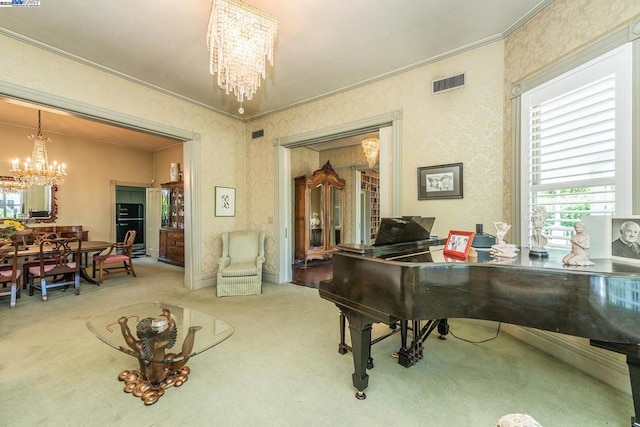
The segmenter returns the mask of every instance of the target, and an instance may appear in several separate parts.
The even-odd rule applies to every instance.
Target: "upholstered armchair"
[[[262,265],[265,261],[264,250],[265,233],[260,231],[236,231],[222,233],[222,256],[218,262],[217,285],[217,296],[250,295],[261,293],[262,273]]]

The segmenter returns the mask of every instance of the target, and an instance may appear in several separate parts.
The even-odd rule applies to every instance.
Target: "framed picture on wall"
[[[457,198],[463,198],[463,163],[450,164],[422,167],[418,167],[418,200],[450,199]]]
[[[475,232],[452,230],[449,233],[443,252],[445,256],[460,258],[465,258],[468,256],[475,234]]]
[[[223,187],[215,186],[215,217],[231,217],[235,216],[235,188]]]

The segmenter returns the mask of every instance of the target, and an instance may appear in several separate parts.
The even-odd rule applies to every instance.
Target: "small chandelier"
[[[0,193],[6,193],[10,194],[19,192],[26,189],[27,185],[22,182],[16,181],[14,177],[10,176],[0,176]]]
[[[379,139],[374,137],[369,137],[371,138],[366,138],[362,140],[362,147],[366,158],[370,168],[373,168],[376,163],[377,158],[380,147]]]
[[[251,100],[253,95],[266,75],[266,58],[273,67],[273,53],[278,24],[276,18],[253,7],[244,4],[236,0],[213,0],[208,27],[207,45],[210,57],[210,71],[212,75],[217,73],[217,82],[220,88],[224,88],[227,95],[231,92],[236,96],[241,105],[238,113],[243,114],[242,102],[246,99]]]
[[[55,161],[50,165],[48,161],[45,143],[51,142],[51,138],[43,137],[41,131],[41,111],[38,109],[38,132],[37,136],[31,135],[27,138],[34,142],[33,150],[31,157],[26,159],[22,166],[17,158],[12,159],[12,171],[15,175],[17,181],[29,186],[37,185],[40,186],[51,186],[63,184],[66,173],[66,167],[65,163],[59,164]]]

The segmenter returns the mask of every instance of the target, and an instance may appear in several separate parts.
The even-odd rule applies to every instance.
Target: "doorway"
[[[145,256],[146,252],[146,238],[145,234],[146,210],[146,188],[129,186],[116,185],[115,192],[116,192],[115,219],[116,242],[122,242],[128,230],[132,230],[136,231],[136,235],[133,248],[133,257]]]
[[[401,190],[402,154],[401,145],[402,111],[398,110],[382,115],[314,132],[277,139],[277,167],[278,173],[277,192],[278,196],[276,245],[278,257],[278,283],[292,282],[293,249],[292,220],[293,193],[291,175],[292,168],[291,161],[291,150],[295,148],[309,146],[347,136],[354,135],[360,135],[367,131],[371,132],[376,130],[380,131],[381,146],[379,163],[380,167],[380,178],[382,185],[380,189],[381,200],[386,200],[385,204],[380,206],[380,217],[399,215],[401,203]]]

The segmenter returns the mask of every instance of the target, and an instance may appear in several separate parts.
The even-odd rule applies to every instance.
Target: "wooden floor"
[[[314,288],[318,288],[321,280],[326,280],[331,279],[333,275],[332,264],[331,260],[323,261],[312,260],[307,263],[307,267],[305,268],[303,263],[297,264],[293,266],[292,283],[303,286]]]

